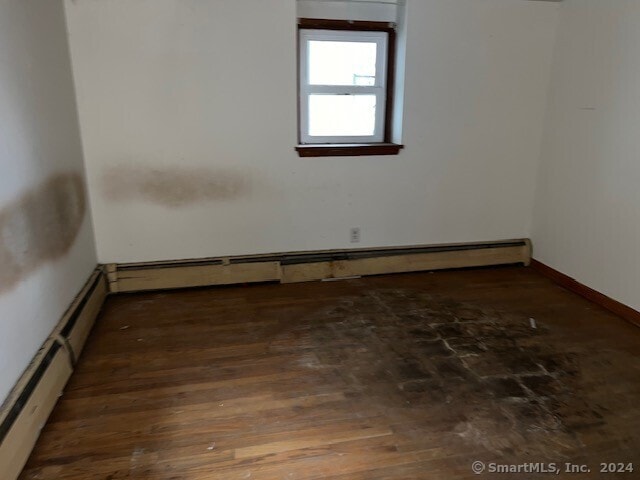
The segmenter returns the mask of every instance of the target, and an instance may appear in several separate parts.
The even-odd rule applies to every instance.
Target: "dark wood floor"
[[[109,299],[64,395],[46,426],[21,479],[344,479],[442,479],[477,478],[470,469],[474,460],[514,465],[531,462],[588,463],[592,473],[581,475],[561,473],[558,478],[640,478],[640,330],[555,285],[527,268],[511,268],[385,276],[337,282],[217,288],[117,296]],[[635,472],[619,475],[599,473],[601,462],[635,463]],[[534,474],[485,474],[485,478],[549,478]]]

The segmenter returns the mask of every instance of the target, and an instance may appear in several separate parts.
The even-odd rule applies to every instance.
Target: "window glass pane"
[[[309,98],[309,136],[374,136],[375,128],[376,95],[341,95],[311,94]]]
[[[356,42],[322,41],[313,40],[308,42],[309,83],[313,85],[358,85],[371,86],[375,85],[377,44],[372,42]]]

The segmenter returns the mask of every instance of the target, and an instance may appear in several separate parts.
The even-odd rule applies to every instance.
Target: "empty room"
[[[313,480],[587,479],[640,478],[640,47],[640,0],[0,0],[0,480]]]

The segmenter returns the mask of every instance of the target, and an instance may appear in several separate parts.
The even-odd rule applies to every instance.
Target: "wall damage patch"
[[[248,176],[236,170],[199,167],[194,168],[180,167],[161,167],[155,168],[143,166],[127,166],[109,168],[102,177],[102,186],[104,195],[110,200],[117,201],[144,200],[162,206],[175,208],[205,202],[232,200],[247,195],[250,189],[250,180]]]
[[[75,240],[85,215],[86,200],[82,176],[76,173],[54,175],[38,187],[30,191],[0,210],[0,293],[12,288],[23,279],[46,262],[60,257],[68,252]]]

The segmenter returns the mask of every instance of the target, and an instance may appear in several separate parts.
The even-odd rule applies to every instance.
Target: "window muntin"
[[[300,134],[302,143],[313,144],[336,143],[369,143],[384,142],[385,131],[388,32],[378,31],[346,31],[300,29]]]

